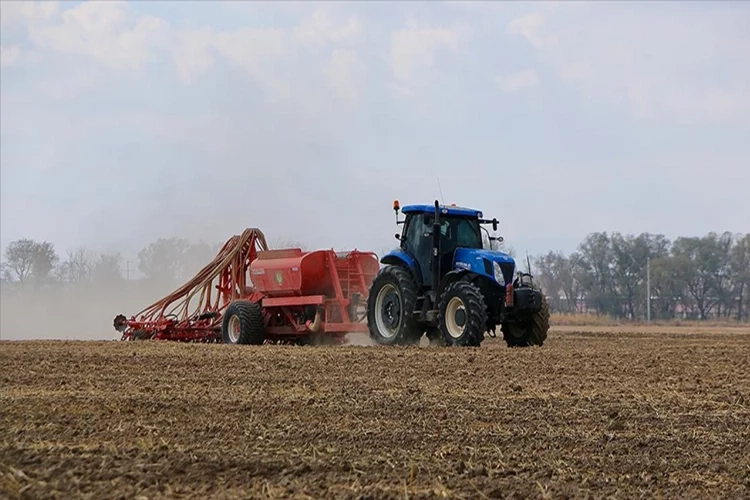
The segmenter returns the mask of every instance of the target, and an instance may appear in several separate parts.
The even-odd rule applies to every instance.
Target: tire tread
[[[503,323],[501,327],[504,339],[508,347],[519,347],[542,346],[547,338],[550,325],[550,321],[549,305],[543,292],[541,309],[533,314],[530,321],[530,331],[526,331],[524,327],[520,325],[512,323]],[[515,336],[511,333],[517,329],[524,329],[523,334]]]
[[[236,314],[240,317],[240,336],[238,340],[238,344],[259,345],[265,341],[265,325],[261,306],[253,302],[244,300],[234,302],[227,308],[222,332],[225,343],[226,341],[226,332],[228,320],[231,315]]]
[[[438,321],[445,345],[479,346],[483,340],[487,322],[487,310],[485,300],[479,288],[470,282],[466,281],[457,281],[447,286],[440,299],[440,306],[438,309]],[[468,315],[467,320],[468,335],[458,341],[449,335],[447,331],[444,327],[445,323],[444,311],[447,304],[447,299],[457,295],[460,296],[466,305]]]
[[[378,290],[382,281],[390,282],[398,287],[401,297],[401,305],[404,315],[401,331],[396,335],[395,344],[406,345],[411,345],[419,342],[424,331],[420,326],[413,314],[416,305],[418,294],[418,288],[410,272],[399,266],[386,266],[379,271],[372,283],[368,300],[368,327],[371,339],[376,343],[382,343],[377,331],[377,324],[373,315],[381,312],[375,310],[375,305],[377,292],[372,292]]]

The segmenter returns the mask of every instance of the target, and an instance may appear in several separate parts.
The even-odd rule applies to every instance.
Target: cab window
[[[457,246],[465,248],[482,248],[482,239],[478,221],[467,219],[458,219],[455,224],[456,226],[456,230]]]
[[[440,228],[441,234],[441,246],[444,251],[451,251],[456,248],[460,247],[465,248],[482,248],[483,246],[479,224],[477,220],[465,217],[446,216],[440,218],[441,224]],[[430,230],[434,220],[434,216],[426,215],[424,225]]]
[[[420,245],[424,236],[425,230],[426,232],[423,215],[419,214],[409,218],[405,230],[405,234],[404,249],[412,252],[416,252]]]

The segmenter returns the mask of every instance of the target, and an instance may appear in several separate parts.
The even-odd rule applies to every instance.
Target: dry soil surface
[[[425,347],[320,346],[314,347],[191,345],[160,342],[0,342],[0,498],[235,498],[295,497],[306,498],[547,498],[588,497],[749,498],[750,489],[750,331],[734,329],[693,332],[618,329],[616,333],[578,328],[553,332],[543,348],[509,349],[499,340],[488,340],[478,350]]]

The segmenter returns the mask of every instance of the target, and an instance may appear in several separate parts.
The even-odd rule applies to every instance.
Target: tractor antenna
[[[445,203],[443,194],[440,181],[438,175],[437,179],[439,190],[441,201],[441,202],[444,206],[444,202]]]
[[[532,275],[531,270],[530,260],[529,256],[528,251],[526,251],[528,274]]]

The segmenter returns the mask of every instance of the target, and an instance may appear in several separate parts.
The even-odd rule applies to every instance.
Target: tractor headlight
[[[493,262],[493,266],[494,276],[495,280],[501,285],[505,285],[505,282],[501,267],[499,263],[497,262]]]

